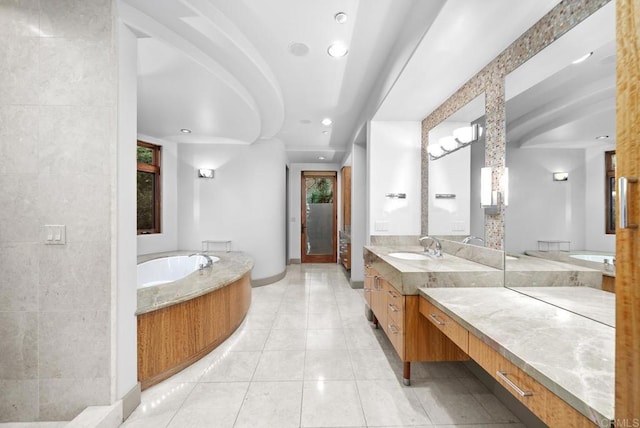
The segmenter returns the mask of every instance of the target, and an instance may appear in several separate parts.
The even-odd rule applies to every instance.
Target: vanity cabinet
[[[568,426],[579,428],[588,427],[592,428],[596,425],[564,401],[484,342],[426,299],[420,297],[420,314],[446,336],[468,354],[468,356],[472,359],[517,399],[550,427]]]
[[[364,292],[366,300],[374,313],[374,323],[385,332],[397,354],[403,362],[403,382],[408,385],[410,381],[410,362],[427,361],[452,361],[467,360],[468,356],[441,331],[420,315],[419,308],[421,298],[417,295],[403,295],[393,285],[370,266],[365,266]]]

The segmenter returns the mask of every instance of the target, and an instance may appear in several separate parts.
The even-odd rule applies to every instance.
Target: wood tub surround
[[[244,319],[251,303],[251,288],[250,271],[253,264],[246,256],[224,254],[219,266],[216,262],[205,274],[197,272],[182,280],[160,286],[168,289],[175,288],[175,304],[168,301],[157,302],[157,309],[146,307],[147,311],[137,314],[138,364],[138,378],[143,390],[170,377],[198,360],[216,348],[238,328]],[[141,292],[158,296],[167,296],[167,289],[154,294],[152,288],[139,290],[139,308]],[[193,285],[197,282],[201,286],[208,283],[204,288]],[[149,303],[148,294],[145,303]],[[212,280],[206,282],[207,276]]]

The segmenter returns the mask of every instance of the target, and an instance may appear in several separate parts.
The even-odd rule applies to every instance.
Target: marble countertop
[[[209,255],[214,255],[220,259],[209,268],[195,272],[180,280],[170,283],[137,289],[137,307],[136,316],[189,300],[203,295],[232,283],[239,279],[252,269],[254,264],[253,260],[242,252],[205,252]],[[175,251],[173,252],[157,253],[138,257],[138,263],[169,256],[192,254],[196,251]]]
[[[399,252],[415,252],[422,253],[424,249],[420,246],[390,246],[377,245],[364,247],[365,264],[369,265],[388,281],[403,295],[417,295],[419,287],[501,287],[503,283],[503,271],[501,270],[446,253],[441,258],[431,257],[427,260],[406,260],[393,257],[388,253]]]
[[[510,289],[526,295],[601,323],[611,327],[615,327],[616,315],[615,310],[615,294],[601,290],[594,289],[589,287],[514,287]]]
[[[614,419],[614,397],[615,329],[593,320],[506,288],[421,288],[419,293],[491,347],[595,423]]]
[[[595,288],[601,288],[602,282],[602,275],[601,271],[575,264],[571,264],[555,260],[548,259],[518,254],[515,259],[509,254],[506,260],[505,285],[509,287],[539,286],[544,287],[567,286],[585,286]]]
[[[524,253],[528,255],[537,258],[552,260],[577,266],[580,266],[593,269],[600,271],[603,275],[615,277],[614,267],[610,266],[610,270],[605,270],[604,264],[591,261],[578,259],[570,256],[572,254],[583,254],[587,255],[598,254],[605,254],[609,255],[614,259],[616,254],[604,252],[582,251],[571,251],[570,253],[561,251],[539,251],[529,250]]]

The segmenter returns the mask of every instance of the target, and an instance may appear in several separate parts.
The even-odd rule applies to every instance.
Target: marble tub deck
[[[143,288],[137,290],[137,315],[156,310],[195,298],[232,283],[252,270],[254,264],[253,260],[242,252],[206,252],[206,254],[215,256],[220,259],[210,267],[193,273],[184,278],[174,282]],[[146,261],[169,256],[188,255],[197,251],[175,251],[164,253],[157,253],[138,257],[138,264]]]
[[[421,288],[420,293],[465,328],[588,418],[597,424],[614,418],[614,397],[615,329],[599,322],[506,288]]]

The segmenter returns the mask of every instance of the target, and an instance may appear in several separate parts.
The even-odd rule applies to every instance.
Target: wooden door
[[[337,191],[337,171],[303,171],[301,175],[301,259],[302,263],[337,263]]]
[[[617,426],[636,426],[640,419],[640,229],[632,224],[640,224],[640,183],[632,180],[640,177],[640,0],[617,0],[617,88],[616,111],[616,146],[617,162],[616,175],[619,184],[622,177],[629,179],[627,196],[628,220],[632,227],[623,228],[620,221],[620,209],[616,219],[616,381],[615,417]],[[617,208],[620,208],[620,188],[617,190]]]

